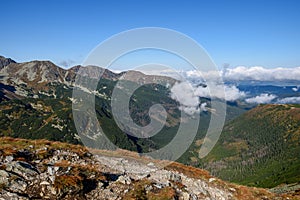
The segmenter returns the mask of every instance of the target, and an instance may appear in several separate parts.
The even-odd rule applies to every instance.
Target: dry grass
[[[174,188],[167,186],[169,187],[160,188],[160,189],[155,187],[149,180],[145,179],[144,179],[134,183],[133,188],[133,189],[128,192],[123,198],[123,200],[169,200],[174,199],[175,195],[176,197],[176,192]],[[150,190],[146,190],[146,187],[150,187],[151,185],[152,189]]]
[[[83,178],[81,176],[75,175],[63,175],[59,176],[56,176],[55,178],[54,187],[58,190],[69,190],[71,188],[82,188],[82,182]]]
[[[241,141],[237,141],[229,143],[224,143],[225,147],[226,148],[232,150],[234,150],[239,152],[243,150],[247,151],[249,149],[248,145],[246,141],[240,140]]]
[[[16,138],[8,137],[1,137],[0,142],[0,151],[3,156],[12,155],[16,155],[17,151],[20,150],[26,149],[34,151],[36,151],[36,155],[40,157],[41,159],[47,156],[53,150],[59,150],[57,149],[66,150],[70,150],[75,153],[82,157],[89,151],[85,147],[80,145],[76,145],[59,142],[55,142],[42,139],[40,140],[33,140]]]
[[[189,166],[184,165],[176,162],[174,162],[164,168],[167,170],[176,171],[182,173],[191,178],[199,179],[203,179],[207,180],[212,177],[209,173],[210,172],[201,169]]]
[[[64,160],[54,164],[56,165],[53,166],[57,166],[64,169],[70,168],[71,169],[68,174],[72,175],[73,176],[88,177],[94,175],[95,178],[94,179],[98,181],[105,181],[107,180],[106,176],[102,173],[104,166],[95,165],[87,164],[88,165],[73,164],[68,161],[67,161]]]

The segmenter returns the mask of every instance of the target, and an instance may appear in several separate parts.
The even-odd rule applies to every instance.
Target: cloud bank
[[[171,89],[171,97],[179,102],[183,105],[189,107],[193,107],[198,106],[200,102],[198,97],[195,93],[194,90],[195,90],[193,86],[187,82],[183,82],[179,83],[176,83]]]
[[[276,95],[263,93],[262,95],[261,93],[261,95],[250,98],[245,99],[245,100],[247,103],[256,104],[266,104],[270,103],[276,98],[278,97]]]
[[[245,97],[247,95],[242,91],[241,91],[235,86],[226,85],[213,83],[209,83],[207,87],[200,86],[196,88],[195,89],[195,95],[202,97],[209,98],[215,98],[222,99],[228,101],[235,101],[238,99]]]
[[[277,101],[277,103],[282,104],[300,104],[300,97],[287,97],[282,99],[281,99]]]
[[[236,86],[231,86],[212,83],[209,83],[207,87],[203,85],[192,85],[187,82],[181,82],[175,84],[171,89],[171,98],[177,101],[181,104],[180,109],[184,111],[189,114],[193,114],[197,112],[203,111],[207,111],[206,106],[208,105],[205,103],[200,104],[200,97],[209,98],[211,99],[216,98],[228,101],[235,101],[246,96],[245,92],[240,91]]]
[[[181,82],[179,83],[175,83],[175,84],[171,89],[171,98],[177,101],[181,104],[179,108],[181,110],[188,114],[193,115],[191,114],[197,113],[200,111],[199,107],[200,101],[199,97],[195,95],[194,88],[190,83],[186,82]]]
[[[280,97],[267,91],[263,92],[260,95],[254,96],[241,90],[236,86],[231,83],[237,83],[245,81],[254,81],[282,83],[288,83],[289,81],[296,82],[300,81],[300,67],[292,68],[277,68],[269,69],[261,67],[248,67],[241,66],[234,68],[226,68],[222,71],[213,71],[203,72],[195,70],[178,72],[186,81],[175,84],[171,89],[171,97],[179,102],[181,105],[180,109],[191,115],[196,112],[206,111],[207,104],[201,104],[200,97],[213,99],[214,98],[225,100],[231,102],[238,100],[243,100],[247,103],[252,104],[257,104],[280,103],[284,104],[291,103],[300,103],[300,97],[289,97],[280,99]],[[300,89],[300,85],[292,88],[293,92],[298,92]],[[204,82],[207,86],[205,88]]]
[[[202,80],[219,82],[223,79],[225,81],[268,81],[272,82],[277,81],[300,81],[300,67],[290,68],[274,68],[270,69],[257,66],[251,67],[240,66],[233,68],[227,68],[223,70],[219,71],[215,71],[201,72],[194,70],[188,71],[183,74],[186,78]]]

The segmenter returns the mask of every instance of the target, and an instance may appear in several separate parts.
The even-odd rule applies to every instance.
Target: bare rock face
[[[33,141],[6,138],[1,144],[0,149],[0,200],[7,199],[19,200],[40,199],[101,199],[106,200],[117,199],[167,199],[190,200],[204,199],[209,200],[250,199],[289,199],[289,197],[277,196],[262,189],[249,188],[228,183],[222,181],[209,175],[206,171],[190,167],[177,163],[173,163],[167,166],[161,164],[166,161],[159,161],[148,158],[140,157],[139,155],[123,151],[110,152],[97,150],[97,154],[91,154],[88,150],[83,147],[55,142]]]
[[[12,63],[17,63],[15,61],[9,58],[6,58],[2,56],[0,56],[0,69]]]
[[[17,175],[21,176],[26,179],[29,180],[33,178],[34,176],[38,174],[37,169],[28,163],[27,162],[17,161],[10,161],[12,162],[8,162],[6,166],[6,171],[10,172]]]

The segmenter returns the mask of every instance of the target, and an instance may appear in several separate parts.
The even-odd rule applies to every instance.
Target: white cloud
[[[223,79],[225,82],[238,81],[257,81],[272,82],[295,81],[300,81],[300,67],[292,68],[274,68],[270,69],[257,66],[251,67],[239,66],[234,68],[227,68],[222,71],[216,71],[218,70],[203,72],[195,70],[178,72],[180,75],[193,84],[193,85],[183,82],[174,85],[171,90],[171,97],[181,103],[181,109],[188,113],[199,112],[205,110],[207,105],[201,104],[200,103],[199,97],[222,99],[228,101],[235,101],[239,99],[245,99],[245,103],[264,104],[275,102],[277,95],[264,93],[257,96],[251,96],[251,94],[247,94],[243,91],[241,91],[234,85],[223,84]],[[291,97],[278,100],[279,103],[299,103],[299,97]],[[300,90],[299,86],[295,87],[291,89],[296,92]],[[203,83],[207,84],[207,87],[203,87],[204,86],[198,83]]]
[[[195,95],[193,86],[187,82],[181,82],[179,83],[175,83],[175,84],[171,89],[171,98],[172,98],[178,101],[181,105],[179,108],[179,109],[184,111],[186,113],[191,115],[195,113],[199,112],[199,105],[200,101],[198,96]]]
[[[237,100],[246,96],[245,92],[241,91],[235,86],[229,86],[225,85],[225,100],[228,101],[233,101]]]
[[[266,81],[273,81],[294,80],[300,80],[300,67],[292,68],[275,68],[269,69],[258,66],[254,67],[249,67],[239,66],[239,67],[228,69],[224,72],[224,78],[230,80],[238,80],[236,81],[243,80],[247,80]]]
[[[207,107],[207,103],[205,102],[201,104],[200,107],[200,111],[202,111],[206,112],[207,110],[206,105]]]
[[[291,89],[295,92],[297,92],[300,88],[300,86],[296,86],[298,87],[293,88]]]
[[[187,82],[183,82],[179,83],[175,83],[175,84],[171,89],[171,97],[181,103],[182,105],[192,107],[198,106],[200,102],[198,96],[195,95],[193,86]]]
[[[195,90],[195,94],[201,97],[211,98],[215,98],[224,99],[227,101],[234,101],[238,99],[242,98],[246,96],[244,92],[241,91],[235,86],[224,85],[220,84],[211,83],[206,87],[205,88],[201,86],[199,87]]]
[[[282,104],[300,104],[300,97],[287,97],[282,99],[281,99],[277,101],[277,103]]]
[[[276,95],[263,93],[263,94],[260,95],[255,97],[249,98],[245,100],[248,103],[261,104],[265,104],[270,103],[276,98],[278,97]]]
[[[181,104],[180,109],[184,111],[189,114],[193,114],[193,113],[208,110],[206,109],[207,103],[200,104],[200,101],[199,97],[212,98],[216,98],[228,101],[235,101],[246,96],[246,94],[238,89],[236,86],[231,86],[219,84],[212,83],[208,83],[206,88],[201,85],[199,86],[193,86],[187,82],[181,82],[175,84],[171,89],[171,97],[177,101]]]
[[[184,72],[183,75],[184,76],[188,79],[191,80],[199,80],[203,82],[204,81],[216,82],[220,82],[222,79],[222,73],[221,71],[217,71],[215,70],[203,72],[203,71],[192,70],[190,71]]]
[[[184,74],[187,78],[194,79],[199,79],[203,80],[210,81],[220,82],[220,80],[231,81],[300,81],[300,67],[290,68],[264,68],[260,66],[248,67],[243,66],[239,66],[234,68],[227,68],[222,71],[217,71],[199,72],[195,70],[189,71]]]
[[[194,113],[199,113],[200,111],[198,107],[191,107],[185,106],[181,106],[178,108],[186,113],[186,114],[191,115],[196,114]]]

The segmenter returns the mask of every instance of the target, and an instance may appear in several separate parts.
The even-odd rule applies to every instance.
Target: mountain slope
[[[0,56],[0,69],[1,69],[6,66],[12,63],[17,63],[15,61],[9,58],[6,58],[2,56]]]
[[[209,175],[206,171],[182,165],[178,163],[173,163],[161,168],[165,161],[159,161],[141,157],[136,154],[125,151],[102,151],[89,149],[96,154],[92,155],[85,147],[43,140],[32,140],[16,139],[4,137],[0,139],[0,150],[1,154],[0,161],[0,198],[24,200],[31,199],[108,199],[154,199],[158,200],[177,199],[209,199],[213,200],[220,199],[245,200],[268,199],[286,200],[297,199],[297,195],[277,195],[262,189],[245,187],[225,182]]]
[[[135,151],[148,151],[149,149],[158,148],[154,143],[148,139],[139,139],[131,137],[119,129],[112,117],[111,111],[110,100],[114,88],[118,79],[130,81],[134,84],[138,84],[142,85],[146,82],[156,81],[173,83],[176,81],[168,77],[156,76],[149,76],[139,72],[131,71],[124,73],[116,74],[110,71],[98,67],[90,66],[85,67],[77,66],[71,68],[67,70],[61,68],[48,61],[34,61],[23,63],[10,63],[0,70],[0,136],[8,136],[32,139],[39,139],[43,138],[51,140],[62,141],[77,144],[81,142],[73,121],[72,105],[72,101],[76,101],[72,97],[76,73],[81,68],[82,71],[81,76],[85,77],[87,81],[94,80],[103,73],[96,90],[92,91],[87,88],[75,85],[84,91],[86,96],[96,97],[96,112],[100,124],[109,139],[119,147]],[[148,84],[138,89],[130,102],[130,108],[131,115],[135,122],[142,125],[149,123],[150,119],[146,111],[155,103],[159,103],[163,105],[168,105],[166,109],[170,115],[166,125],[169,129],[176,128],[179,122],[178,116],[177,103],[168,96],[168,92],[166,87],[154,84]],[[89,123],[83,125],[88,129]]]
[[[299,172],[300,166],[300,109],[299,105],[260,105],[227,124],[217,144],[212,151],[206,158],[202,166],[208,170],[213,174],[224,179],[247,185],[265,187],[273,187],[285,183],[295,183],[300,181],[300,176]]]
[[[2,83],[7,84],[13,86],[21,87],[23,89],[30,89],[34,92],[41,91],[48,91],[50,87],[49,83],[54,83],[70,85],[75,81],[76,74],[82,66],[75,66],[69,69],[64,69],[57,66],[49,61],[30,61],[32,62],[19,63],[11,62],[3,67],[0,71],[1,76],[0,79]],[[85,74],[84,75],[92,79],[98,78],[99,74],[103,73],[102,77],[107,79],[114,80],[121,76],[108,70],[98,67],[89,66],[84,69]]]
[[[0,70],[0,105],[1,109],[0,114],[0,135],[33,139],[39,139],[43,138],[47,139],[73,143],[77,144],[81,142],[79,138],[73,121],[72,104],[76,100],[72,98],[72,94],[74,87],[81,89],[85,95],[91,97],[96,96],[95,100],[97,117],[102,128],[110,140],[121,148],[142,152],[145,152],[162,147],[172,139],[176,133],[180,122],[180,113],[178,103],[170,97],[170,86],[176,82],[174,79],[162,76],[146,75],[140,72],[133,71],[123,72],[119,74],[93,66],[81,67],[83,66],[76,66],[67,70],[59,67],[48,61],[34,61],[23,63],[11,63],[7,65]],[[157,136],[150,139],[142,139],[131,137],[126,133],[118,128],[112,116],[111,103],[111,96],[117,82],[121,79],[139,87],[132,96],[130,102],[130,114],[134,122],[142,126],[146,125],[151,121],[148,112],[149,108],[155,104],[160,104],[164,106],[168,114],[167,123],[163,130]],[[86,78],[85,81],[94,81],[102,72],[103,75],[97,86],[96,90],[91,90],[75,85],[75,81],[76,73],[81,70],[81,76]],[[244,112],[244,109],[236,106],[229,106],[228,113],[229,119],[233,117],[238,113]],[[203,138],[206,127],[208,126],[204,123],[199,132],[198,137]],[[211,114],[207,113],[203,115],[203,123],[209,120]],[[209,107],[209,99],[203,99],[203,102],[207,102]],[[146,83],[157,82],[162,84],[147,84]],[[89,123],[83,125],[88,129]]]
[[[173,82],[176,81],[170,77],[146,75],[136,71],[131,71],[119,73],[115,73],[107,69],[102,68],[97,66],[75,66],[69,69],[64,69],[60,67],[49,61],[38,61],[38,60],[27,62],[21,63],[17,63],[11,59],[0,56],[0,81],[4,84],[20,87],[20,85],[22,89],[30,89],[34,92],[43,91],[48,91],[50,87],[50,83],[64,84],[69,86],[74,84],[77,73],[80,69],[80,76],[86,77],[89,79],[105,79],[115,81],[126,74],[125,79],[128,80],[139,83],[142,83],[148,80],[161,80]]]

